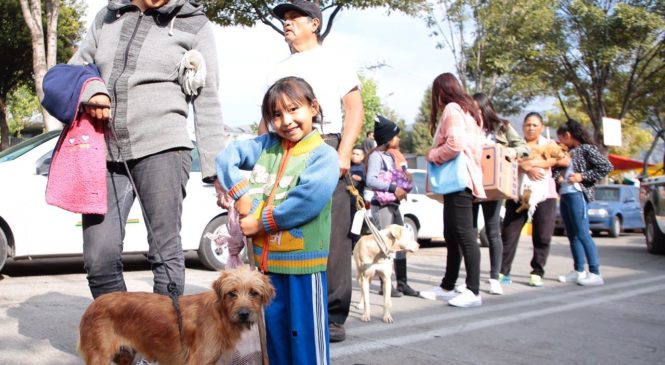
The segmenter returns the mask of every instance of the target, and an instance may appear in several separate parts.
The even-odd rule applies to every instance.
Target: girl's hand
[[[400,201],[406,199],[407,193],[405,190],[398,186],[394,193],[398,201]]]
[[[213,183],[215,189],[217,200],[217,205],[221,208],[225,209],[229,209],[233,201],[224,191],[218,179],[215,179]]]
[[[568,180],[569,183],[579,183],[583,181],[583,177],[582,177],[581,173],[574,173],[569,175]]]
[[[247,194],[246,194],[242,196],[235,202],[235,208],[238,213],[240,217],[244,217],[248,216],[251,212],[252,205],[252,201],[249,195]]]
[[[242,233],[246,236],[253,236],[259,233],[264,231],[262,223],[252,216],[247,216],[240,219],[240,226]]]
[[[569,166],[571,161],[571,157],[568,155],[562,158],[557,161],[557,166],[563,167],[567,167]]]

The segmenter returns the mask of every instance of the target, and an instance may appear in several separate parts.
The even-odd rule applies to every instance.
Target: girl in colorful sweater
[[[261,271],[269,275],[276,290],[276,297],[265,311],[269,360],[271,364],[329,364],[329,341],[328,337],[326,272],[331,224],[330,218],[331,198],[338,179],[338,160],[336,151],[325,143],[313,124],[321,120],[321,110],[310,85],[301,78],[287,77],[279,80],[268,89],[262,102],[262,117],[271,132],[250,140],[233,142],[216,157],[218,177],[221,187],[235,202],[235,207],[241,217],[240,223],[243,234],[253,238],[254,259]],[[252,170],[249,179],[243,177],[240,170]]]

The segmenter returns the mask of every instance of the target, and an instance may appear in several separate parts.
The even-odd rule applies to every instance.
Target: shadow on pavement
[[[78,339],[78,320],[91,302],[91,298],[67,295],[55,292],[50,292],[29,298],[16,307],[7,309],[8,316],[18,319],[18,333],[26,337],[39,340],[47,340],[52,347],[64,352],[77,356],[76,346]],[[20,349],[24,351],[30,351],[30,349]]]

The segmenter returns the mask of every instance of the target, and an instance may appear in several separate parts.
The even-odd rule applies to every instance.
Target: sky
[[[450,51],[436,49],[436,39],[429,37],[429,30],[422,19],[409,17],[397,12],[388,13],[385,9],[353,10],[340,11],[335,19],[331,32],[325,41],[324,45],[349,55],[351,63],[359,70],[378,63],[384,63],[388,65],[376,71],[363,70],[364,74],[377,82],[379,96],[383,103],[392,109],[409,124],[414,122],[425,91],[437,75],[443,72],[455,72]],[[265,88],[265,80],[270,68],[289,55],[288,48],[281,35],[267,26],[260,24],[254,27],[216,27],[216,34],[220,73],[220,98],[224,120],[230,126],[251,125],[260,119],[259,101]],[[86,24],[90,24],[99,10],[106,4],[107,0],[87,0]],[[326,11],[323,18],[329,17]]]

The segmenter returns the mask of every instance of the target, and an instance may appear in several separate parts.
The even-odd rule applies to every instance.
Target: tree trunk
[[[46,48],[42,23],[41,0],[20,0],[20,3],[24,19],[30,31],[31,35],[33,55],[33,75],[35,83],[35,91],[40,101],[44,99],[43,86],[43,78],[48,68],[47,59]],[[48,19],[49,43],[49,59],[55,65],[57,42],[57,19],[59,12],[59,0],[47,0],[47,12],[50,18]],[[48,131],[62,128],[61,124],[49,115],[47,111],[42,107],[42,113],[46,130]]]
[[[9,146],[9,130],[7,122],[7,106],[5,102],[5,97],[1,95],[0,100],[0,151],[7,149]]]

